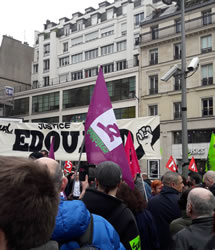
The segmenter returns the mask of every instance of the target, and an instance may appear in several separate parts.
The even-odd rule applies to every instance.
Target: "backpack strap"
[[[90,222],[87,229],[83,235],[77,239],[78,244],[79,242],[80,247],[81,247],[85,245],[92,245],[93,237],[93,217],[91,213],[90,214]]]

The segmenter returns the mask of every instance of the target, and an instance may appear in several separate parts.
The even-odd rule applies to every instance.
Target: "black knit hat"
[[[121,168],[115,163],[110,161],[107,161],[100,163],[97,165],[96,172],[96,179],[99,183],[101,185],[105,187],[109,187],[114,188],[120,183],[122,175],[121,170]]]

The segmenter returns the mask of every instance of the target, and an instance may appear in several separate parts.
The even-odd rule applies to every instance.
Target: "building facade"
[[[181,91],[180,72],[177,73],[166,82],[160,80],[163,75],[172,67],[176,64],[180,67],[181,61],[181,29],[180,12],[175,5],[169,7],[155,10],[152,15],[145,20],[141,26],[140,79],[139,89],[140,101],[140,115],[143,116],[159,115],[161,122],[161,147],[162,159],[160,163],[161,169],[161,173],[165,172],[165,166],[171,154],[178,165],[181,166],[182,160],[182,140],[181,132],[182,128],[181,115]],[[187,102],[187,109],[188,145],[189,159],[194,156],[199,171],[203,170],[206,163],[211,133],[215,131],[215,86],[214,82],[215,62],[215,6],[214,1],[191,1],[187,3],[185,14],[186,48],[186,58],[187,66],[193,57],[198,57],[200,61],[199,68],[193,75],[189,74],[186,80]]]
[[[28,46],[25,42],[24,44],[19,41],[7,36],[3,36],[2,43],[0,47],[0,116],[9,116],[13,115],[13,93],[31,89],[31,71],[34,51],[32,47]]]

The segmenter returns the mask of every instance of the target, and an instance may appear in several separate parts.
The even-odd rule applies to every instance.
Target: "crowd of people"
[[[1,199],[0,214],[0,250],[36,250],[105,249],[158,250],[215,250],[215,218],[214,214],[215,206],[215,171],[207,171],[203,176],[194,172],[190,172],[187,179],[175,172],[167,171],[160,180],[149,180],[146,173],[137,174],[134,181],[135,187],[131,188],[123,181],[121,169],[116,163],[109,161],[102,162],[96,166],[86,167],[87,171],[83,174],[75,166],[65,175],[57,161],[48,157],[48,151],[31,153],[29,159],[14,157],[6,157],[0,156],[0,195]]]

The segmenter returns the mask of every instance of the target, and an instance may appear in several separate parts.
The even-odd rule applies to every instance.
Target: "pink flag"
[[[48,158],[55,159],[54,150],[54,142],[55,138],[53,135],[52,141],[50,147]]]
[[[198,170],[193,156],[192,158],[189,165],[188,169],[191,171],[196,172],[198,172]]]
[[[171,155],[166,165],[166,169],[167,168],[173,172],[176,172],[177,170],[177,166],[172,156]]]
[[[136,153],[133,143],[132,138],[130,132],[128,134],[127,140],[125,146],[125,150],[127,158],[129,163],[132,176],[134,178],[136,177],[137,173],[140,173],[141,171],[139,165],[139,164]]]
[[[94,164],[98,164],[104,161],[112,161],[119,165],[122,170],[122,174],[123,178],[131,188],[134,188],[134,184],[127,159],[122,141],[119,130],[116,123],[116,120],[111,103],[101,67],[99,73],[89,107],[86,121],[85,126],[85,144],[87,156],[88,163]]]

